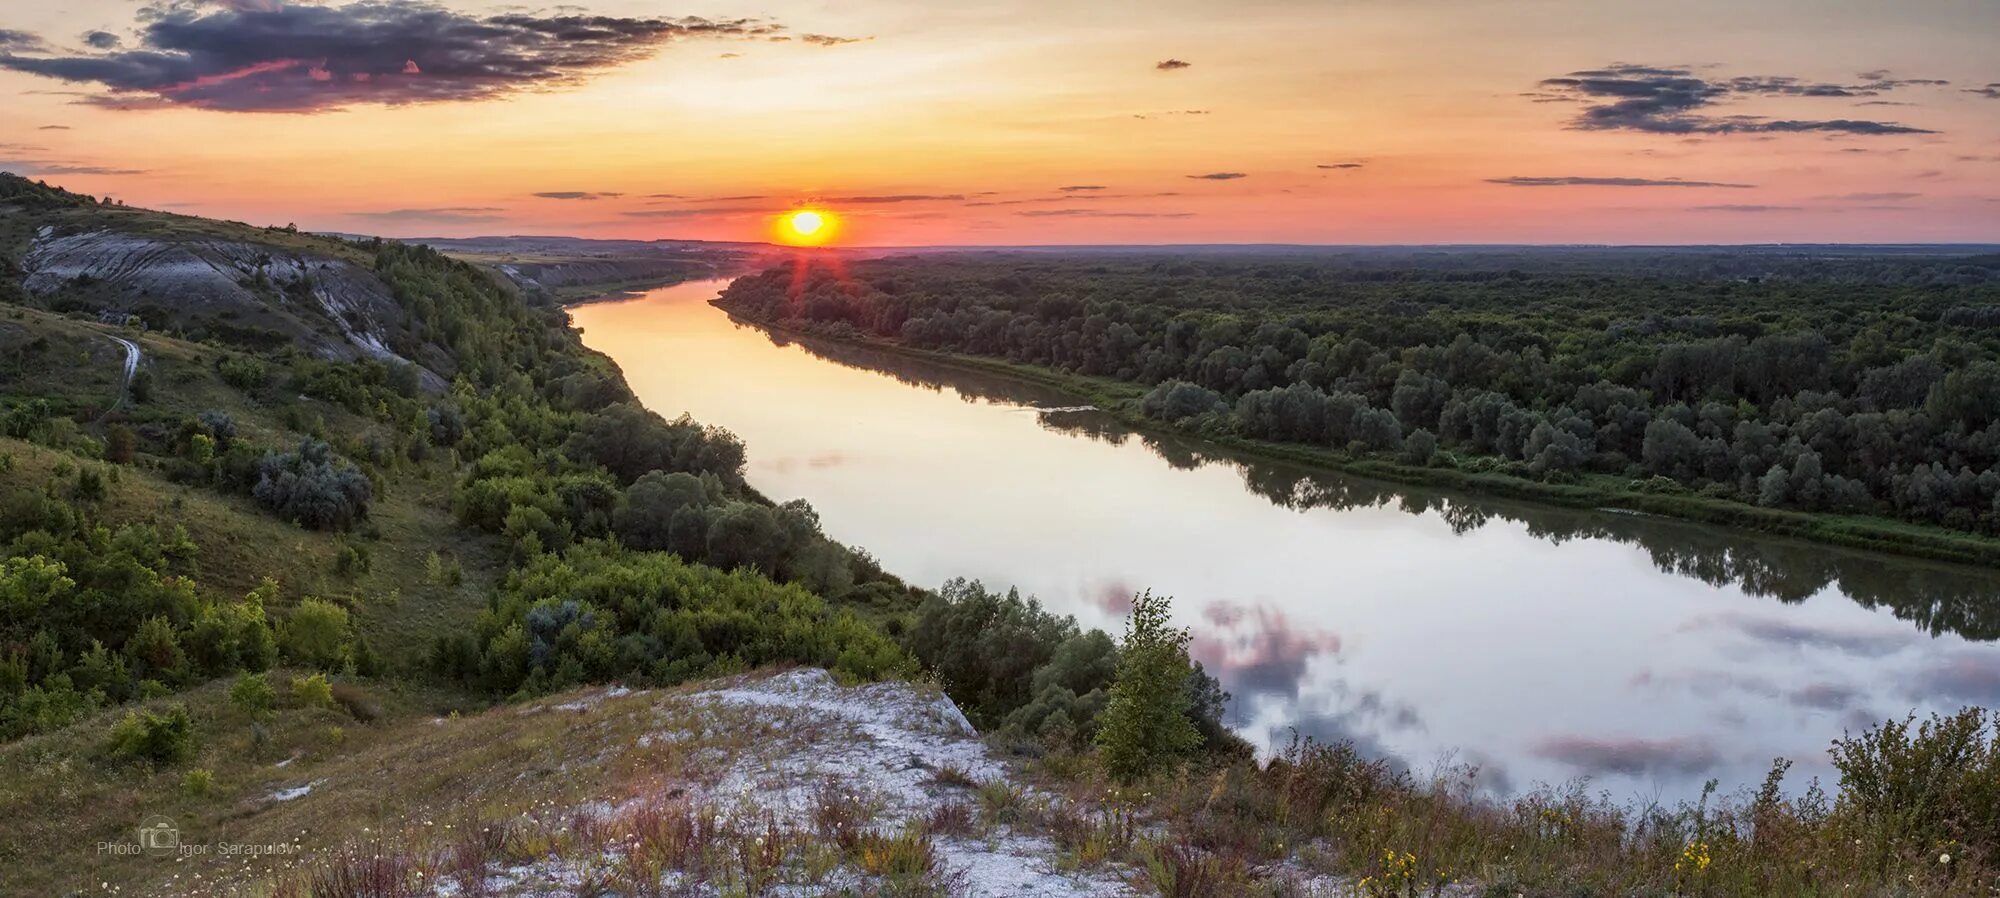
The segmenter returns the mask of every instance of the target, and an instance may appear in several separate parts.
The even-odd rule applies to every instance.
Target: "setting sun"
[[[777,220],[776,230],[781,241],[795,245],[817,245],[829,242],[832,238],[839,222],[834,213],[815,209],[799,209],[782,214]]]

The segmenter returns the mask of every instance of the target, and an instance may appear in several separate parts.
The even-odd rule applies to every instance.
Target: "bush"
[[[157,764],[168,764],[184,759],[192,754],[194,746],[193,722],[185,706],[176,704],[170,707],[162,715],[148,711],[130,712],[114,727],[110,738],[109,753],[112,757],[137,760]]]
[[[1114,776],[1128,781],[1153,773],[1174,760],[1191,754],[1201,743],[1201,735],[1189,717],[1191,698],[1188,681],[1192,671],[1187,655],[1188,631],[1168,627],[1171,599],[1153,596],[1148,590],[1135,598],[1119,660],[1118,671],[1097,739],[1106,768]]]
[[[192,797],[206,797],[213,792],[215,784],[213,771],[203,768],[190,769],[182,780],[182,789],[184,793]]]
[[[1842,776],[1838,810],[1849,815],[1880,845],[1923,845],[1950,840],[1973,847],[1988,857],[2000,856],[2000,714],[1969,707],[1950,717],[1935,715],[1919,724],[1914,716],[1870,728],[1858,736],[1834,740],[1831,760]]]
[[[334,701],[330,684],[323,673],[315,673],[310,675],[296,676],[291,681],[292,701],[298,706],[310,708],[331,707]]]
[[[246,356],[230,356],[217,361],[217,370],[220,377],[228,384],[242,390],[253,390],[263,386],[269,382],[270,376],[267,366],[257,359]]]
[[[341,606],[315,598],[305,598],[283,626],[281,642],[286,657],[300,664],[331,668],[341,665],[349,656],[350,629],[349,612]]]
[[[980,582],[956,579],[925,600],[905,642],[926,670],[934,672],[971,721],[986,730],[997,726],[1005,717],[1035,699],[1034,680],[1036,671],[1051,660],[1058,647],[1079,633],[1075,620],[1045,612],[1038,601],[1011,590],[1004,594],[987,591]]]
[[[267,453],[257,465],[257,480],[251,492],[258,502],[282,517],[313,529],[346,529],[366,514],[372,491],[369,481],[355,466],[334,454],[324,441],[307,439],[294,451],[283,453]]]
[[[337,551],[334,566],[335,572],[341,576],[351,578],[366,574],[372,567],[371,554],[366,546],[352,543],[343,543]]]
[[[909,659],[880,629],[796,586],[777,584],[750,570],[724,572],[661,553],[636,552],[595,539],[573,547],[563,554],[537,556],[514,573],[472,641],[440,639],[432,659],[433,667],[479,683],[495,692],[545,692],[613,678],[665,684],[777,662],[825,667],[845,676],[868,679],[913,669]]]
[[[276,705],[276,694],[264,673],[247,673],[238,677],[230,691],[230,701],[254,719],[260,719],[267,716]]]

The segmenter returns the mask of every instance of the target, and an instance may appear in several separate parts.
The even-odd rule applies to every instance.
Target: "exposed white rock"
[[[963,713],[939,690],[901,682],[842,687],[824,670],[800,669],[761,679],[746,680],[690,695],[689,702],[752,708],[788,736],[760,743],[755,749],[724,760],[716,786],[707,797],[721,804],[736,800],[781,816],[781,822],[807,829],[820,794],[829,788],[879,803],[878,828],[893,831],[946,803],[971,799],[963,788],[939,781],[935,772],[947,769],[979,783],[1013,782],[1008,769],[993,757]],[[960,873],[965,895],[977,898],[1066,895],[1107,896],[1137,895],[1117,869],[1059,872],[1052,863],[1059,853],[1046,839],[1005,831],[992,839],[937,838],[935,846],[943,865]],[[654,738],[673,739],[675,734],[661,733]]]
[[[238,241],[192,238],[169,240],[109,230],[59,234],[45,226],[22,261],[25,290],[44,296],[83,281],[103,285],[125,312],[146,304],[170,305],[198,315],[222,318],[227,311],[243,317],[272,306],[284,313],[274,321],[293,323],[293,336],[327,358],[409,362],[389,348],[386,336],[403,315],[389,288],[368,269],[341,259],[272,251],[273,247]],[[310,323],[319,319],[331,324],[343,339],[330,340]],[[419,368],[426,387],[441,389],[445,382],[433,372]],[[309,294],[313,306],[304,309],[291,297],[300,291]]]

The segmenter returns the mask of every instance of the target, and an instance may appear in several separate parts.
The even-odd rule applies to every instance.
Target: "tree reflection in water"
[[[770,334],[772,343],[795,346],[833,363],[888,375],[904,384],[933,391],[951,390],[963,399],[1043,407],[1037,414],[1042,427],[1120,446],[1136,439],[1174,468],[1187,470],[1215,464],[1238,470],[1246,490],[1286,509],[1343,511],[1392,507],[1413,515],[1434,513],[1456,533],[1464,536],[1496,521],[1518,525],[1529,535],[1554,543],[1583,539],[1608,540],[1640,548],[1662,572],[1787,603],[1797,603],[1832,587],[1866,609],[1884,608],[1932,636],[1948,633],[1979,641],[2000,640],[2000,572],[1809,543],[1750,532],[1627,512],[1546,506],[1410,485],[1389,483],[1245,456],[1170,434],[1135,431],[1100,411],[1075,408],[1075,398],[1050,388],[839,342]]]

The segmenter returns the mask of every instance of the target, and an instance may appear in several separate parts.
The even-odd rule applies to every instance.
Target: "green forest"
[[[1812,258],[1718,251],[1571,250],[1233,255],[1216,253],[958,254],[867,260],[800,271],[785,266],[734,282],[718,304],[744,318],[829,336],[882,341],[910,349],[992,360],[1052,374],[1150,420],[1210,437],[1315,448],[1325,458],[1370,460],[1381,470],[1499,476],[1573,503],[1619,493],[1657,497],[1647,510],[1700,510],[1706,518],[1753,525],[1779,519],[1758,509],[1892,520],[1963,534],[2000,535],[2000,280],[2000,258],[1838,254]],[[1878,527],[1889,547],[1907,535]]]

